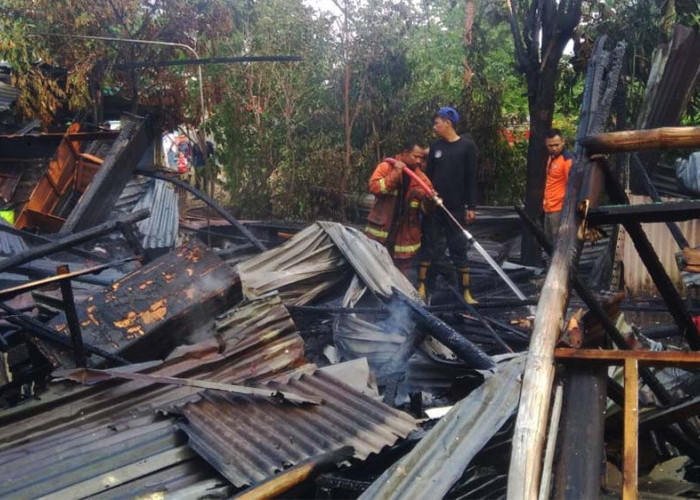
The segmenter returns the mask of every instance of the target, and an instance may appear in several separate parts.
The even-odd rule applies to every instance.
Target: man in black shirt
[[[468,134],[457,135],[455,128],[459,120],[458,112],[452,107],[442,107],[437,113],[434,119],[434,130],[440,138],[431,145],[427,163],[426,174],[432,182],[435,189],[443,201],[444,205],[458,221],[469,224],[475,220],[476,195],[476,162],[478,150],[472,137]],[[476,303],[470,292],[469,262],[467,254],[468,242],[464,233],[439,209],[425,218],[423,231],[425,242],[419,269],[419,292],[424,299],[427,295],[426,280],[431,263],[442,257],[447,246],[451,259],[457,270],[458,278],[464,299],[469,303]]]

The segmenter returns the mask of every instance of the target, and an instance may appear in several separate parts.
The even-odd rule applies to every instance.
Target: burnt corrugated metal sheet
[[[16,99],[19,94],[19,90],[16,88],[3,82],[0,82],[0,112],[9,110],[12,104]]]
[[[359,230],[331,222],[316,222],[298,233],[284,244],[238,264],[236,269],[241,279],[244,294],[250,298],[255,298],[274,290],[278,291],[283,300],[291,305],[306,305],[316,297],[344,280],[349,280],[353,270],[361,281],[376,295],[386,298],[391,297],[393,287],[416,300],[420,300],[416,291],[407,279],[394,265],[386,249],[379,243],[368,238]]]
[[[166,361],[143,371],[148,374],[193,378],[231,383],[241,383],[245,381],[266,381],[297,368],[305,363],[303,342],[285,308],[273,297],[237,309],[228,316],[231,320],[220,327],[218,339],[211,338],[194,345],[177,348]],[[132,381],[85,387],[65,382],[53,384],[53,390],[43,395],[42,400],[23,405],[0,413],[0,450],[20,446],[27,440],[50,439],[51,435],[78,426],[97,426],[132,416],[150,414],[156,410],[197,395],[201,390],[190,387],[176,387]]]
[[[244,296],[254,299],[272,291],[277,291],[284,302],[294,305],[302,305],[306,304],[341,281],[350,278],[352,271],[347,261],[319,224],[315,223],[303,230],[279,247],[269,250],[238,264],[236,270],[240,277]]]
[[[137,227],[142,236],[142,246],[146,249],[172,248],[176,241],[178,233],[179,214],[178,203],[178,196],[172,185],[163,181],[141,177],[136,177],[127,183],[115,205],[114,214],[135,212],[143,208],[151,209],[151,215],[146,219],[137,223]]]
[[[624,264],[624,276],[626,286],[634,296],[640,296],[659,295],[653,282],[627,233],[621,227],[620,232],[620,242],[623,246],[622,253],[622,260]],[[684,288],[675,255],[680,249],[665,223],[643,223],[642,226],[671,280],[680,290]],[[692,249],[700,245],[700,219],[679,222],[678,225]],[[630,204],[650,203],[651,199],[645,196],[630,195]],[[676,201],[676,199],[664,198],[661,201]]]
[[[236,486],[242,486],[259,482],[290,466],[308,458],[349,445],[355,449],[355,457],[362,460],[405,437],[417,427],[412,417],[363,395],[323,371],[317,371],[312,375],[304,375],[285,384],[272,384],[276,388],[323,399],[321,405],[277,405],[268,400],[246,396],[207,391],[200,402],[187,404],[178,410],[188,419],[181,426],[190,437],[191,446]]]
[[[209,490],[231,494],[217,473],[202,466],[194,451],[200,453],[222,471],[242,467],[251,456],[261,456],[255,477],[263,479],[282,468],[320,450],[336,448],[337,442],[354,445],[360,458],[376,452],[411,432],[416,424],[412,418],[355,391],[329,375],[319,372],[306,377],[313,365],[303,365],[303,343],[294,330],[294,325],[278,297],[269,297],[222,315],[218,324],[221,337],[180,349],[162,364],[144,371],[165,376],[181,376],[233,383],[264,383],[324,399],[323,405],[276,405],[266,398],[246,397],[222,398],[220,393],[208,390],[204,395],[195,388],[156,385],[142,382],[110,383],[69,391],[0,416],[0,495],[15,498],[81,498],[93,495],[103,498],[182,492],[205,493]],[[157,413],[156,409],[177,408],[189,419],[186,424],[177,424],[179,417]],[[178,426],[204,436],[190,447]],[[205,447],[209,441],[221,449]],[[181,470],[185,477],[176,477]]]
[[[403,499],[421,500],[431,498],[443,498],[450,488],[462,475],[472,459],[515,411],[520,397],[522,372],[525,364],[526,355],[519,355],[513,359],[499,364],[495,374],[482,385],[453,407],[406,456],[394,464],[369,487],[360,498],[367,500]]]
[[[101,498],[118,498],[128,492],[129,497],[156,491],[172,494],[206,481],[211,485],[232,492],[226,480],[219,475],[189,448],[186,435],[178,430],[176,424],[169,419],[154,421],[149,416],[125,421],[119,424],[65,431],[42,441],[0,454],[0,497],[20,499],[40,498],[51,499],[83,498],[97,495]],[[179,476],[176,483],[172,474]]]
[[[215,493],[227,498],[233,489],[224,479],[194,453],[187,443],[187,436],[177,428],[175,418],[157,414],[156,409],[188,403],[191,399],[198,400],[199,390],[139,382],[108,383],[90,387],[78,387],[62,382],[54,395],[46,394],[40,400],[0,413],[0,497],[17,498],[82,498],[93,494],[98,498],[131,498],[140,494],[191,494],[196,498]],[[188,377],[234,383],[265,381],[295,371],[303,362],[303,344],[286,310],[275,296],[237,309],[224,317],[219,326],[220,338],[208,340],[178,350],[162,364],[144,370],[153,374]]]

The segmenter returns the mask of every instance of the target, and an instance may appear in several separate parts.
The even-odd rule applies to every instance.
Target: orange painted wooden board
[[[564,362],[571,361],[580,361],[584,360],[592,362],[599,362],[610,365],[622,365],[628,359],[636,359],[641,363],[647,365],[672,366],[700,366],[700,352],[692,351],[659,351],[655,352],[649,351],[634,351],[583,349],[560,348],[555,350],[555,357],[560,361]]]

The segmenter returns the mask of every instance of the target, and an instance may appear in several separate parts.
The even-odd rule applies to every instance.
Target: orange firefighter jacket
[[[394,259],[408,259],[417,254],[421,245],[421,228],[420,213],[429,208],[431,203],[428,194],[412,177],[405,188],[404,176],[408,179],[407,175],[395,169],[393,165],[396,160],[392,158],[387,158],[377,166],[369,181],[369,191],[375,195],[375,202],[368,218],[365,232],[367,236],[387,246],[390,235],[393,242],[393,249],[389,249]],[[416,173],[426,185],[432,188],[431,182],[421,170],[415,169]],[[392,225],[396,214],[396,220],[393,228]]]

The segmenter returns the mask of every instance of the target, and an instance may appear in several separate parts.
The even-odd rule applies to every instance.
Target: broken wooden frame
[[[643,351],[627,351],[572,349],[555,349],[555,356],[558,361],[569,363],[575,363],[613,365],[624,365],[624,445],[623,468],[623,500],[630,500],[638,498],[638,441],[639,399],[638,395],[639,383],[639,369],[642,364],[652,366],[689,368],[700,367],[700,353],[690,352],[663,351],[659,352]]]
[[[700,348],[700,338],[684,303],[660,263],[639,222],[627,219],[625,226],[630,234],[640,255],[675,319],[693,349]],[[689,127],[682,129],[674,129],[673,134],[666,131],[653,131],[649,134],[637,133],[632,134],[622,133],[601,134],[589,137],[584,142],[593,146],[598,151],[615,152],[631,151],[632,147],[642,149],[651,149],[659,147],[700,147],[700,128]],[[605,173],[609,194],[615,203],[628,203],[627,197],[618,181],[612,174],[604,161],[599,160],[594,163]],[[575,232],[563,224],[558,245],[565,247],[580,241],[581,231]],[[550,385],[546,384],[547,390],[545,394],[541,387],[523,388],[523,398],[528,390],[536,390],[542,398],[548,398]],[[530,467],[526,468],[525,474],[534,474],[531,480],[535,482],[539,481],[539,464],[534,469]],[[558,281],[562,279],[562,273],[569,273],[569,269],[560,263],[554,271]],[[580,196],[584,194],[578,189],[567,191],[567,199]],[[537,425],[536,432],[539,440],[543,441],[545,429]],[[630,389],[625,390],[626,394],[637,382],[637,367],[635,367],[635,379],[630,379]],[[552,298],[548,299],[544,295],[540,303],[540,308],[545,303],[552,305]],[[566,293],[564,295],[561,305],[565,305]],[[553,314],[547,306],[543,311],[549,310],[548,315]],[[591,154],[587,149],[585,154]],[[558,327],[553,330],[561,331]],[[537,336],[533,332],[533,339]]]

